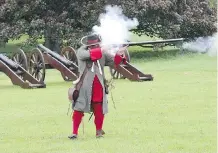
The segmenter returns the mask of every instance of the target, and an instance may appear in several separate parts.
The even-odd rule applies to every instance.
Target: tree
[[[139,26],[133,31],[139,35],[145,34],[149,36],[155,36],[163,38],[175,38],[179,37],[188,38],[193,38],[203,36],[207,36],[211,35],[217,31],[216,24],[217,20],[216,15],[216,8],[212,8],[208,0],[148,0],[150,1],[142,0],[136,0],[129,3],[120,3],[123,7],[126,14],[131,16],[134,15],[139,21]]]
[[[69,0],[65,1],[53,0],[37,0],[33,1],[29,0],[6,0],[1,3],[0,30],[1,33],[0,38],[1,40],[12,39],[18,39],[21,35],[26,34],[30,36],[26,44],[36,44],[38,39],[44,37],[45,39],[45,45],[49,48],[60,53],[60,49],[63,44],[67,45],[78,46],[80,38],[89,32],[92,26],[96,24],[98,16],[101,10],[101,6],[103,5],[104,1],[91,1],[75,0],[73,1]]]
[[[124,14],[130,18],[136,17],[139,22],[138,28],[131,30],[139,35],[157,36],[163,38],[176,38],[181,37],[188,38],[192,38],[211,35],[217,31],[216,24],[216,7],[211,7],[211,3],[207,0],[124,0],[75,0],[67,0],[63,1],[55,0],[0,0],[0,40],[7,42],[8,39],[18,39],[21,35],[26,34],[30,36],[26,44],[36,44],[39,38],[45,38],[45,45],[52,50],[60,52],[60,48],[64,45],[69,45],[77,47],[81,37],[89,33],[94,25],[98,24],[98,20],[99,14],[103,12],[105,4],[117,5],[121,6]]]

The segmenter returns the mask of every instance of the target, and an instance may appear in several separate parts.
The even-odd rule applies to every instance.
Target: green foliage
[[[206,36],[210,36],[216,32],[217,30],[216,24],[217,20],[216,15],[217,17],[217,12],[216,8],[211,8],[208,0],[151,0],[147,1],[143,0],[136,0],[129,3],[123,3],[120,0],[120,4],[122,4],[126,14],[134,16],[138,19],[140,23],[138,27],[133,31],[141,36],[145,34],[149,36],[155,36],[163,38],[176,38],[180,37],[187,38],[191,38]]]
[[[91,1],[87,2],[78,0],[78,1],[57,1],[45,0],[27,1],[6,0],[1,6],[1,12],[0,21],[1,19],[0,28],[1,31],[0,40],[6,41],[9,39],[18,39],[21,35],[26,34],[31,37],[27,40],[27,44],[32,44],[37,43],[37,40],[43,37],[61,45],[63,43],[73,45],[78,44],[78,40],[86,33],[90,31],[90,29],[97,21],[98,16],[100,9],[98,9],[102,4],[95,1]]]
[[[216,8],[211,8],[211,3],[214,7],[214,2],[210,3],[206,0],[127,0],[123,1],[119,0],[92,0],[88,1],[82,0],[76,0],[72,1],[68,0],[63,1],[55,0],[37,0],[33,1],[29,0],[0,0],[0,40],[6,42],[10,39],[18,39],[24,34],[30,35],[25,44],[36,44],[38,40],[44,38],[45,40],[45,44],[57,44],[59,47],[63,45],[70,45],[76,47],[78,46],[80,38],[90,32],[92,27],[98,23],[99,14],[103,12],[106,4],[118,5],[121,6],[125,15],[131,18],[136,17],[139,21],[139,26],[132,31],[141,36],[145,34],[152,37],[171,38],[183,37],[186,38],[192,38],[202,36],[212,35],[217,30],[215,25],[216,19]]]
[[[210,6],[217,9],[217,0],[210,0]]]

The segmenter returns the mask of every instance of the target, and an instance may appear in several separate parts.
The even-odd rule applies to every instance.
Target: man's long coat
[[[102,51],[102,57],[99,61],[100,65],[101,65],[102,75],[101,75],[98,67],[95,63],[94,68],[94,72],[91,71],[92,63],[93,63],[90,58],[90,54],[86,47],[84,45],[77,50],[78,66],[80,76],[78,77],[80,78],[84,71],[86,66],[89,65],[88,67],[89,67],[87,72],[84,78],[83,83],[81,87],[79,92],[79,96],[75,103],[75,107],[72,109],[79,111],[85,112],[86,113],[90,113],[91,111],[91,106],[92,90],[92,86],[95,75],[97,75],[100,82],[103,88],[103,106],[102,104],[103,110],[103,114],[104,114],[108,113],[108,109],[107,96],[105,92],[104,77],[104,66],[114,66],[114,56],[111,54],[105,51]]]

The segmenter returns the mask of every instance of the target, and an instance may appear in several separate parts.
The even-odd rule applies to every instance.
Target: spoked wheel
[[[123,79],[127,78],[114,69],[110,67],[109,70],[110,68],[110,73],[113,78],[116,79]],[[128,51],[127,48],[124,52],[124,54],[128,63],[130,63],[130,56]]]
[[[36,79],[40,82],[43,82],[45,78],[45,63],[44,58],[42,52],[38,49],[36,48],[32,50],[30,55],[29,64],[29,73]]]
[[[26,70],[28,70],[28,64],[26,55],[22,49],[18,49],[12,56],[11,59],[16,63]],[[19,69],[15,72],[23,79],[23,74],[24,74],[21,69]]]
[[[13,54],[11,59],[16,63],[18,64],[26,70],[28,69],[27,58],[23,50],[21,49],[19,49]]]
[[[70,66],[70,70],[78,76],[78,60],[76,54],[76,52],[72,47],[68,46],[64,48],[63,49],[61,53],[62,56],[72,62],[72,63],[77,66],[73,66],[73,64],[71,68]],[[65,81],[71,81],[73,80],[69,78],[62,73],[61,74],[62,76]]]

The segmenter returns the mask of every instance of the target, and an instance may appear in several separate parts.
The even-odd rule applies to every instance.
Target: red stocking
[[[95,117],[94,122],[96,126],[96,130],[102,130],[103,123],[104,119],[104,116],[102,108],[102,103],[94,103],[92,104],[94,115]]]
[[[77,136],[78,132],[79,126],[81,122],[82,118],[84,115],[84,113],[79,111],[77,111],[75,110],[72,117],[73,123],[73,134],[76,134]]]

